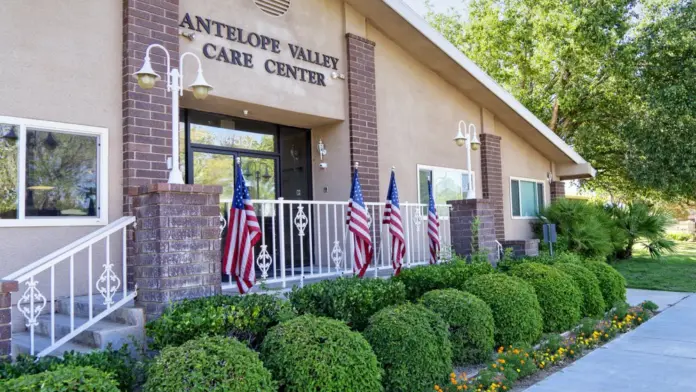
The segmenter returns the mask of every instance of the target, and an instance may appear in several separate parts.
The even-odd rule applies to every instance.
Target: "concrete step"
[[[144,336],[144,328],[142,324],[138,325],[131,325],[102,320],[86,329],[71,340],[71,342],[98,349],[105,349],[110,343],[115,350],[126,344],[133,346],[133,342],[143,342]],[[55,316],[55,339],[57,340],[71,333],[71,323],[70,316],[58,312]],[[35,328],[35,334],[41,335],[50,338],[51,334],[51,314],[39,316],[37,320],[38,324]],[[74,325],[76,329],[87,322],[89,318],[76,317],[74,321]]]
[[[103,319],[108,321],[130,325],[145,325],[145,317],[143,309],[133,307],[133,301],[131,301],[124,306],[115,310]],[[76,317],[89,318],[89,296],[75,297],[74,304],[75,313]],[[108,308],[104,303],[104,298],[98,294],[92,296],[92,304],[93,315],[94,317]],[[56,313],[70,315],[70,298],[61,298],[56,300]],[[123,297],[122,293],[119,293],[114,296],[114,303],[120,301]]]
[[[17,332],[12,334],[12,353],[14,357],[20,354],[30,354],[31,345],[29,331],[25,332]],[[82,353],[88,353],[94,351],[94,348],[72,342],[68,342],[55,350],[49,355],[54,356],[61,356],[66,352],[74,351]],[[34,340],[34,353],[37,354],[51,345],[51,341],[50,337],[42,336],[35,333]]]

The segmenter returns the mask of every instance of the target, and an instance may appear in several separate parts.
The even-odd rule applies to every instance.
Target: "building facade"
[[[172,100],[162,79],[150,90],[141,89],[132,75],[142,66],[148,45],[160,44],[170,52],[171,65],[183,70],[184,86],[193,83],[199,64],[183,52],[198,55],[205,78],[214,88],[205,100],[196,99],[188,88],[181,95],[178,134],[180,167],[187,184],[221,186],[220,212],[233,195],[234,161],[239,157],[252,198],[259,200],[257,211],[266,225],[264,240],[274,264],[281,253],[303,268],[328,268],[334,261],[336,242],[345,254],[341,209],[349,195],[351,168],[358,161],[365,200],[379,204],[385,199],[390,171],[395,169],[401,198],[416,225],[427,197],[427,178],[432,178],[436,201],[448,217],[447,201],[465,199],[470,185],[491,214],[489,232],[497,242],[518,246],[533,238],[530,223],[540,207],[563,195],[563,180],[593,176],[590,165],[400,0],[149,0],[44,2],[30,7],[20,0],[6,0],[0,6],[0,50],[5,54],[0,62],[0,155],[0,276],[6,276],[126,216],[136,215],[143,186],[167,182],[172,152]],[[139,256],[135,228],[102,245],[74,255],[71,270],[55,268],[55,281],[86,274],[80,260],[106,259],[116,272]],[[465,129],[474,128],[482,146],[470,155],[452,141],[463,119]],[[55,295],[86,294],[94,284],[91,279],[75,279],[74,285],[55,285]],[[167,58],[161,49],[151,50],[153,69],[165,80]],[[211,208],[198,207],[190,215],[218,216]],[[283,272],[275,265],[257,273],[271,275]],[[211,242],[200,245],[215,254],[221,245]],[[380,206],[373,205],[374,220],[379,220]],[[187,234],[178,230],[175,239],[184,240]],[[187,215],[180,205],[174,214]],[[282,245],[275,236],[287,237]]]

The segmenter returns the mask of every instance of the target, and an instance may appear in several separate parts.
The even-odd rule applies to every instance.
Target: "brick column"
[[[12,311],[11,298],[11,294],[18,291],[18,281],[0,281],[0,361],[1,361],[10,356],[12,348],[12,322],[11,318]]]
[[[561,198],[565,198],[565,183],[562,181],[554,181],[550,183],[550,192],[551,202]]]
[[[164,80],[158,81],[155,88],[146,91],[139,87],[133,75],[143,64],[146,49],[150,44],[157,43],[162,45],[170,52],[172,68],[178,66],[179,52],[178,28],[179,10],[179,0],[123,0],[123,71],[122,75],[123,145],[123,215],[132,215],[132,198],[136,195],[139,186],[167,181],[168,175],[166,160],[171,154],[171,97],[167,91]],[[166,56],[161,50],[157,49],[150,54],[153,68],[166,81]],[[127,251],[129,266],[133,261],[133,231],[128,229]],[[128,271],[130,285],[134,282],[131,267]]]
[[[138,290],[136,305],[144,307],[148,318],[158,317],[169,303],[187,298],[194,298],[214,295],[221,293],[221,251],[219,211],[219,198],[222,188],[217,186],[161,184],[140,187],[137,195],[133,200],[133,207],[137,221],[135,232],[135,253],[133,269]]]
[[[493,263],[497,262],[498,258],[496,239],[496,229],[494,219],[494,209],[493,204],[490,200],[484,199],[472,199],[466,200],[447,201],[451,205],[450,218],[451,239],[455,253],[461,256],[469,256],[472,252],[472,242],[477,250],[489,250],[489,260]],[[478,239],[475,239],[471,230],[471,224],[477,216],[480,220]]]
[[[348,67],[347,72],[349,101],[350,151],[351,167],[356,160],[360,163],[360,177],[363,194],[365,201],[374,202],[379,201],[379,187],[378,144],[375,72],[375,62],[374,57],[375,43],[359,36],[349,33],[345,36],[347,40],[347,49]]]
[[[504,198],[503,191],[502,165],[501,154],[501,137],[491,134],[484,133],[480,134],[481,148],[482,195],[484,199],[489,199],[493,210],[495,227],[497,238],[501,240],[505,238],[503,203]]]

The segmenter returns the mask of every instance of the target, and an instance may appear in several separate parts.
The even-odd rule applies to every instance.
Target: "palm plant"
[[[675,243],[667,238],[666,233],[666,227],[669,223],[670,217],[665,211],[643,202],[632,202],[625,205],[613,205],[606,207],[608,212],[610,213],[617,227],[625,233],[626,237],[625,247],[616,255],[620,258],[625,259],[632,257],[632,251],[635,245],[640,245],[647,249],[652,258],[659,258],[666,252],[670,252],[674,250]]]

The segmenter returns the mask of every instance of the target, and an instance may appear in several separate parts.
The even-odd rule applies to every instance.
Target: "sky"
[[[435,10],[441,12],[448,10],[451,6],[462,10],[462,4],[467,0],[430,0]],[[402,0],[406,3],[413,9],[423,17],[426,13],[425,0]]]

